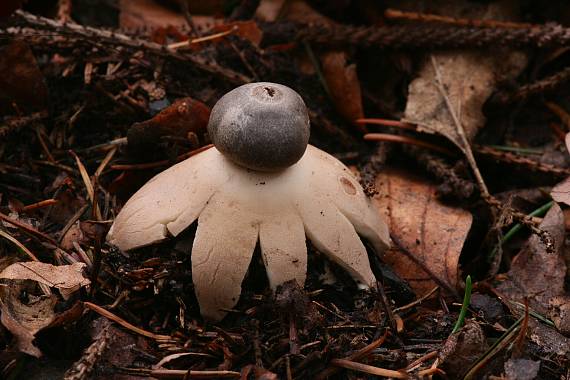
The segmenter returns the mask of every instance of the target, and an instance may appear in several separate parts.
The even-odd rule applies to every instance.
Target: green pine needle
[[[465,292],[463,302],[459,316],[457,321],[452,331],[452,334],[455,333],[463,326],[467,310],[470,304],[471,293],[472,289],[472,282],[469,274],[466,279]]]

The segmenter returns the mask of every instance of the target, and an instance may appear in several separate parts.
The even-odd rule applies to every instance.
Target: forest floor
[[[492,1],[383,1],[253,0],[231,1],[117,0],[11,0],[0,4],[0,379],[173,379],[208,378],[283,379],[447,378],[452,379],[570,379],[570,249],[566,244],[570,229],[570,7],[566,2]],[[311,125],[310,143],[328,152],[358,172],[362,186],[390,228],[393,246],[381,256],[369,248],[369,261],[379,286],[365,291],[308,241],[307,279],[304,288],[289,282],[272,294],[258,247],[243,283],[240,301],[220,323],[202,319],[192,283],[191,250],[195,224],[174,239],[125,253],[105,242],[107,233],[124,203],[153,176],[210,146],[206,128],[211,107],[230,89],[255,81],[283,83],[297,91],[308,106]]]

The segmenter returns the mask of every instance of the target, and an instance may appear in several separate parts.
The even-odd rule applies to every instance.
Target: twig
[[[462,380],[469,380],[473,378],[479,370],[485,366],[493,357],[493,356],[499,352],[504,348],[514,339],[522,321],[524,317],[521,317],[477,360],[471,367],[467,373]]]
[[[550,93],[567,84],[570,79],[570,66],[556,73],[532,83],[524,85],[513,91],[504,91],[496,93],[489,101],[489,105],[498,105],[502,106],[518,102],[523,102],[534,96],[539,94]]]
[[[384,343],[388,335],[388,331],[386,330],[383,336],[376,340],[359,350],[344,358],[344,360],[354,361],[362,359],[368,356],[374,350]],[[338,372],[339,368],[328,368],[320,373],[314,380],[323,380],[328,378]]]
[[[539,26],[537,25],[526,23],[522,23],[494,20],[485,20],[475,19],[457,18],[432,14],[409,12],[393,9],[388,9],[384,12],[384,16],[389,19],[398,20],[403,20],[427,23],[433,22],[442,23],[450,25],[469,26],[480,28],[498,28],[521,29],[535,28]]]
[[[47,199],[27,205],[23,207],[22,212],[29,212],[37,210],[41,208],[42,208],[54,205],[55,204],[59,202],[55,199]]]
[[[408,304],[394,309],[393,312],[396,313],[406,310],[415,306],[419,304],[428,298],[436,292],[439,288],[439,286],[435,286],[434,288],[424,295],[418,299]]]
[[[80,359],[71,366],[66,372],[63,379],[66,380],[85,380],[93,370],[95,365],[104,352],[107,348],[109,343],[113,340],[114,336],[112,333],[110,328],[112,323],[104,319],[100,320],[107,322],[94,339],[94,340],[84,352]]]
[[[367,196],[372,197],[378,193],[376,186],[376,181],[378,174],[383,168],[390,148],[388,144],[384,142],[380,142],[376,147],[376,150],[367,158],[366,162],[359,167],[359,181],[363,188],[364,192]]]
[[[570,169],[558,167],[540,162],[527,157],[523,157],[514,153],[502,151],[488,146],[475,145],[474,148],[476,153],[490,157],[496,160],[505,162],[511,164],[521,165],[531,170],[555,175],[563,177],[570,175]]]
[[[459,199],[469,199],[476,193],[477,189],[475,184],[471,181],[460,177],[453,168],[444,160],[431,152],[425,150],[414,146],[407,146],[403,151],[414,158],[417,163],[425,169],[428,173],[432,175],[441,182],[438,187],[438,193],[444,196],[448,196],[452,195]]]
[[[454,153],[447,149],[427,142],[417,139],[405,136],[395,135],[391,134],[377,133],[369,133],[364,135],[364,140],[369,141],[384,141],[397,142],[414,145],[426,148],[445,154],[449,156],[454,156]]]
[[[35,261],[39,261],[35,255],[25,247],[22,243],[2,229],[1,227],[0,229],[0,236],[4,238],[9,241],[17,247],[31,259],[31,260]]]
[[[149,375],[156,378],[163,379],[209,379],[232,378],[239,378],[242,376],[239,372],[223,370],[202,371],[198,370],[180,370],[160,369],[150,371]]]
[[[304,40],[316,43],[322,46],[346,46],[370,48],[372,47],[396,49],[424,49],[485,48],[501,46],[514,47],[539,47],[543,48],[568,46],[570,39],[570,29],[554,23],[525,28],[499,27],[492,28],[484,27],[436,24],[422,24],[418,23],[387,26],[376,26],[363,27],[340,25],[281,23],[263,24],[264,34],[264,44],[276,44],[288,42],[295,40],[299,41]]]
[[[34,228],[26,224],[12,218],[0,212],[0,219],[19,228],[24,232],[35,237],[48,242],[53,245],[57,247],[58,243],[54,239],[42,232],[41,232]]]
[[[35,122],[42,120],[48,116],[48,111],[41,111],[43,112],[38,112],[25,116],[15,117],[9,118],[0,123],[0,137],[4,137],[11,133],[15,132]]]
[[[149,41],[131,37],[125,34],[109,30],[105,30],[89,26],[85,26],[70,22],[64,23],[51,19],[39,16],[20,10],[14,12],[14,17],[25,25],[30,27],[43,28],[64,35],[69,35],[76,38],[87,39],[97,39],[99,44],[103,43],[113,46],[122,46],[127,48],[141,50],[165,58],[169,58],[193,64],[196,68],[221,77],[234,84],[241,84],[251,82],[250,78],[232,70],[209,63],[203,58],[195,54],[187,54],[171,49],[166,46]],[[20,28],[10,27],[6,29],[0,29],[0,34],[17,35],[22,32]]]
[[[456,130],[461,140],[464,152],[468,162],[469,163],[474,174],[483,198],[487,199],[491,197],[487,187],[477,165],[468,139],[462,124],[458,117],[454,107],[448,95],[446,90],[443,86],[443,81],[441,73],[435,57],[431,54],[431,61],[435,74],[435,83],[441,95],[444,99],[449,113],[450,114],[455,125]]]
[[[393,312],[388,299],[385,292],[383,284],[377,280],[377,284],[378,292],[380,297],[380,301],[385,311],[388,318],[388,322],[391,330],[395,337],[398,337],[399,332],[397,326],[397,321],[396,323],[394,312]],[[400,345],[404,345],[400,340]]]
[[[133,325],[121,318],[110,312],[102,307],[97,305],[90,302],[83,302],[83,305],[89,309],[96,312],[102,316],[111,320],[117,323],[131,331],[140,335],[157,340],[168,340],[172,338],[167,335],[163,335],[157,334],[144,330]]]
[[[408,123],[395,120],[376,118],[362,118],[354,120],[356,124],[367,124],[401,128],[414,131],[417,131],[417,126],[413,124]]]
[[[359,363],[344,359],[334,359],[330,361],[332,365],[347,369],[349,369],[373,375],[380,376],[389,377],[399,379],[408,379],[408,374],[401,372],[382,368]]]

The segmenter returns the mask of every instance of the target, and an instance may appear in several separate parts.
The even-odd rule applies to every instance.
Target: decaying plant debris
[[[570,31],[569,6],[563,2],[469,1],[383,2],[288,0],[199,1],[134,0],[83,1],[73,0],[0,2],[0,378],[107,379],[177,378],[303,379],[392,377],[570,379],[570,255],[566,242],[570,225],[570,157],[568,152],[570,125]],[[289,281],[272,294],[258,247],[254,253],[238,303],[219,324],[202,320],[192,285],[190,253],[197,227],[193,224],[174,239],[125,253],[105,242],[107,232],[126,200],[154,175],[211,147],[206,130],[211,107],[229,90],[254,80],[282,83],[298,91],[309,108],[312,143],[358,171],[362,185],[390,226],[393,246],[382,258],[369,254],[371,268],[379,282],[376,291],[360,291],[351,278],[308,243],[308,269],[304,289]],[[475,282],[465,320],[458,321],[467,274]]]

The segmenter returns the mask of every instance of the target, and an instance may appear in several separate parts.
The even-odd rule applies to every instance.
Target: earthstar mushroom
[[[368,239],[379,255],[390,245],[388,228],[348,168],[332,156],[308,144],[309,124],[306,107],[298,94],[286,86],[264,82],[243,85],[224,95],[212,109],[208,130],[215,146],[184,161],[155,176],[128,201],[118,215],[107,237],[108,241],[122,250],[130,250],[159,242],[171,236],[177,236],[197,219],[198,224],[191,255],[193,281],[202,316],[219,321],[236,304],[241,293],[241,286],[258,240],[271,289],[294,279],[303,287],[306,278],[307,262],[306,236],[317,249],[339,265],[363,286],[374,287],[376,280],[371,270],[366,250],[358,234]]]

